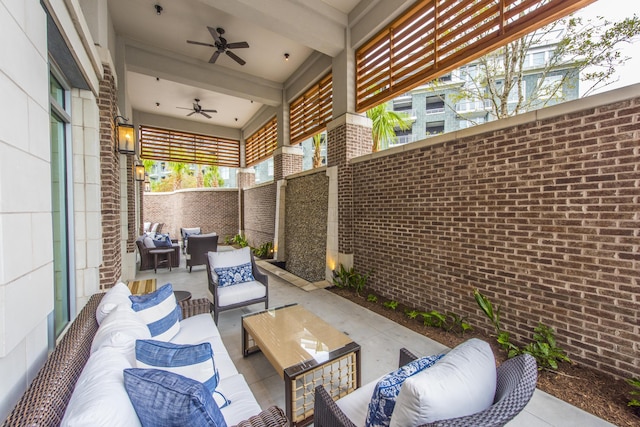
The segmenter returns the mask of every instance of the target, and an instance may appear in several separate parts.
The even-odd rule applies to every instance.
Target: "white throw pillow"
[[[493,403],[496,387],[496,370],[495,359],[489,344],[481,340],[474,338],[464,342],[453,349],[431,367],[407,379],[401,387],[390,422],[390,427],[403,427],[422,424],[469,415],[485,410]]]
[[[95,427],[127,426],[134,427],[141,425],[137,415],[124,386],[123,370],[132,367],[129,361],[119,352],[112,348],[106,347],[97,351],[91,355],[78,379],[61,423],[62,427],[90,426]]]
[[[128,299],[131,293],[127,285],[122,282],[119,282],[106,292],[99,304],[96,310],[96,319],[98,324],[100,325],[105,317],[120,304],[125,304],[131,307],[131,301]]]
[[[124,354],[133,365],[135,361],[135,344],[137,339],[150,339],[151,335],[149,329],[139,316],[134,312],[130,304],[122,304],[118,306],[106,316],[97,331],[92,343],[91,350],[91,354],[104,347],[110,347]]]
[[[153,232],[151,237],[148,235],[144,238],[143,243],[145,247],[150,249],[154,249],[156,248],[153,237],[157,233]]]

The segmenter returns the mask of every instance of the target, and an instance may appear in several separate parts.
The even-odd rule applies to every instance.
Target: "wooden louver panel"
[[[272,154],[277,147],[277,119],[275,116],[270,120],[256,132],[246,139],[246,147],[245,154],[247,167],[254,165],[267,158],[272,155]]]
[[[290,105],[290,136],[291,144],[296,144],[322,131],[326,128],[326,123],[332,119],[332,74],[330,73],[323,77],[302,95],[294,100]]]
[[[422,0],[357,50],[356,55],[356,71],[357,111],[362,112],[426,82],[434,79],[450,71],[591,3],[596,0],[475,0],[465,1],[443,0]]]
[[[210,136],[144,126],[139,126],[141,150],[140,157],[146,159],[181,163],[240,167],[239,158],[240,152],[239,141],[235,140]]]

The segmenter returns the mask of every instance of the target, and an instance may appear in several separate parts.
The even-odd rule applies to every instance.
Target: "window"
[[[563,98],[563,90],[562,86],[563,76],[559,75],[555,75],[551,76],[547,76],[543,79],[539,79],[538,83],[540,88],[539,89],[539,98],[547,100],[552,98],[559,99]]]
[[[51,182],[53,234],[54,303],[53,318],[53,328],[54,336],[58,337],[63,331],[70,320],[71,312],[71,291],[73,279],[71,268],[70,242],[73,235],[71,229],[73,207],[70,203],[70,196],[69,186],[72,181],[70,168],[69,125],[71,120],[68,110],[70,105],[68,87],[58,75],[52,71],[50,78],[50,108],[51,144]]]
[[[507,100],[508,103],[515,103],[519,102],[519,92],[517,84],[514,84],[511,88]],[[522,81],[521,82],[521,92],[523,97],[523,101],[526,97],[526,81],[524,80]]]
[[[562,17],[592,2],[592,0],[527,0],[452,2],[442,2],[431,0],[421,0],[356,50],[356,111],[362,112],[431,80],[448,75],[449,80],[451,71],[501,46]]]

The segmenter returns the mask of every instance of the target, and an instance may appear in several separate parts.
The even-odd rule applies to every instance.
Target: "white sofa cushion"
[[[124,386],[123,370],[131,368],[131,364],[122,353],[110,347],[105,347],[91,354],[77,382],[61,423],[62,427],[90,426],[95,427],[128,426],[135,427],[141,425]]]
[[[405,380],[397,399],[390,423],[390,427],[403,427],[428,423],[436,421],[470,415],[486,409],[493,403],[497,379],[495,359],[489,344],[481,340],[474,338],[464,342],[453,349],[431,367]]]
[[[118,306],[106,316],[97,331],[91,346],[91,354],[104,347],[110,347],[120,352],[127,357],[132,365],[135,360],[134,352],[135,346],[136,339],[150,339],[151,335],[148,327],[132,309],[130,305],[122,304]]]
[[[222,307],[258,298],[263,298],[266,294],[266,287],[261,283],[255,280],[253,281],[236,284],[232,286],[221,287],[217,287],[218,305]]]
[[[219,384],[217,390],[225,396],[231,403],[221,409],[222,415],[229,426],[236,425],[241,421],[246,419],[261,412],[261,408],[251,391],[243,375],[239,374],[222,379]]]
[[[146,324],[149,328],[152,337],[157,340],[168,341],[176,335],[180,329],[180,321],[182,318],[182,313],[181,308],[177,304],[171,283],[167,283],[152,293],[138,296],[132,295],[129,297],[132,303],[132,307]]]
[[[126,284],[119,282],[117,284],[107,291],[98,305],[96,312],[96,322],[100,325],[106,316],[120,304],[125,304],[131,306],[131,302],[129,299],[131,292]]]

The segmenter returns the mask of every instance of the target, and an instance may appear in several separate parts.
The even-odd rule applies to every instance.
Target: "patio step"
[[[325,280],[314,282],[310,282],[291,273],[285,270],[280,268],[272,263],[264,260],[256,260],[256,264],[261,268],[268,271],[295,286],[308,292],[314,291],[318,289],[323,289],[331,286],[331,283]]]

